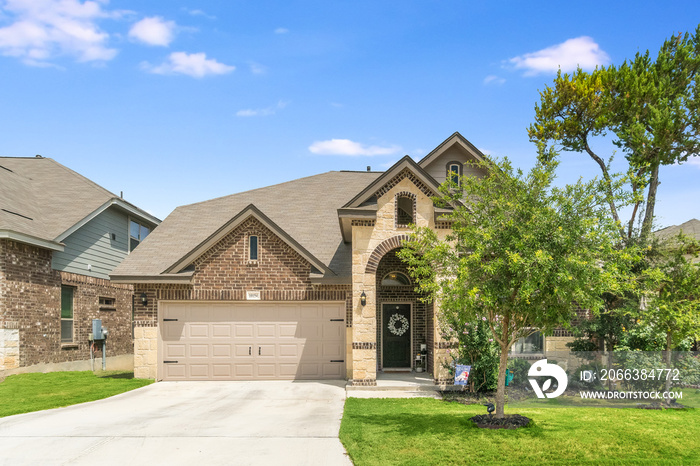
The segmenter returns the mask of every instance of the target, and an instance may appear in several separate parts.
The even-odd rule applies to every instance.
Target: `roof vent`
[[[43,158],[43,156],[38,154],[34,157],[39,158]]]
[[[371,170],[371,166],[367,166],[367,172],[370,172]]]

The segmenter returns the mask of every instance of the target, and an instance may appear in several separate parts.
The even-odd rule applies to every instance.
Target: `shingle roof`
[[[71,170],[50,158],[38,157],[27,158],[15,157],[0,157],[0,224],[0,229],[26,235],[46,241],[57,241],[61,235],[111,200],[118,199],[117,196],[81,175]],[[129,205],[147,218],[152,217],[147,213]],[[121,200],[124,205],[129,204]]]
[[[252,204],[313,255],[339,276],[351,275],[351,247],[343,242],[339,225],[337,209],[341,207],[360,191],[382,174],[375,172],[340,172],[334,171],[185,206],[176,208],[112,273],[112,277],[156,276],[161,274],[208,238],[246,207]]]
[[[700,241],[700,221],[696,219],[692,219],[682,224],[670,226],[655,232],[655,236],[656,235],[661,238],[668,238],[676,235],[682,230],[684,234],[693,238]]]

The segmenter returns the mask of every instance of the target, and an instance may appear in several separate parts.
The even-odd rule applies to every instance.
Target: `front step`
[[[420,391],[400,390],[354,390],[358,387],[349,387],[346,391],[346,398],[352,398],[427,398],[441,399],[442,398],[438,392],[433,390],[429,391],[425,390]]]

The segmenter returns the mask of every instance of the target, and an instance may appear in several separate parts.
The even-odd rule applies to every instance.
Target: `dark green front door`
[[[383,368],[411,368],[411,309],[410,304],[382,304],[382,342]]]

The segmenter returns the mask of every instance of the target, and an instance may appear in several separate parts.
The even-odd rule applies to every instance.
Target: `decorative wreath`
[[[398,336],[402,336],[408,330],[409,326],[408,319],[404,315],[396,313],[390,317],[388,324],[388,330],[394,335]]]

